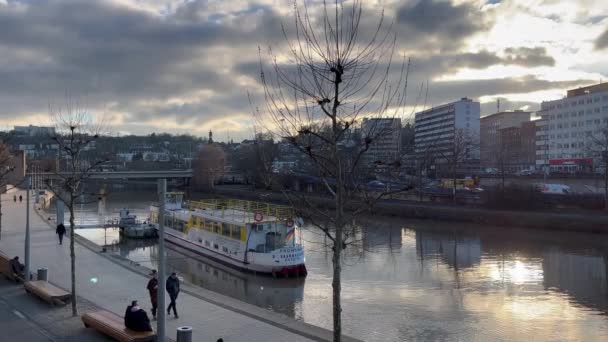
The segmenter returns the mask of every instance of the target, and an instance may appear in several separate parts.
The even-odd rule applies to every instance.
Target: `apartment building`
[[[542,102],[539,114],[542,118],[537,122],[536,145],[536,167],[548,169],[552,172],[590,172],[601,165],[601,154],[594,152],[594,141],[604,139],[603,134],[604,130],[608,129],[608,83],[601,83],[596,85],[569,90],[566,97],[562,99]]]
[[[480,119],[480,161],[483,168],[495,168],[508,166],[509,171],[517,171],[523,169],[527,169],[535,165],[535,126],[530,124],[531,120],[531,112],[519,110],[513,111],[505,111],[485,116]],[[532,143],[530,146],[530,139]]]
[[[363,137],[372,137],[372,142],[368,150],[363,157],[367,163],[375,163],[379,161],[385,163],[390,163],[400,159],[401,151],[401,132],[402,126],[400,118],[364,118],[361,127],[361,133]]]
[[[414,151],[419,159],[431,159],[432,168],[440,168],[441,164],[446,164],[448,157],[453,156],[456,146],[465,144],[464,160],[468,161],[467,170],[461,172],[469,172],[476,167],[478,168],[480,155],[479,149],[480,133],[480,103],[467,98],[462,98],[461,100],[437,106],[415,114],[415,129],[414,138],[415,144]]]

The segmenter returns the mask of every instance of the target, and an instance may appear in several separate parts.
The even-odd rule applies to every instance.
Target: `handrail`
[[[254,218],[256,214],[262,214],[263,216],[261,221],[264,221],[270,217],[278,219],[293,219],[295,216],[295,212],[293,208],[288,206],[272,204],[271,203],[231,199],[205,199],[207,200],[191,201],[187,201],[186,205],[189,209],[214,210],[221,210],[222,216],[226,210],[236,210],[247,213],[250,213],[251,218]]]

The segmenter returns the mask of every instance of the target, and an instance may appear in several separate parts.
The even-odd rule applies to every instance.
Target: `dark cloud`
[[[595,42],[595,49],[597,50],[601,50],[607,48],[608,48],[608,27],[605,32],[599,36]]]
[[[430,41],[435,43],[443,49],[459,47],[465,39],[479,32],[486,31],[492,26],[493,20],[487,12],[483,12],[477,7],[469,3],[464,3],[457,6],[450,1],[430,0],[420,0],[412,3],[407,2],[397,9],[396,15],[397,23],[408,31],[407,38],[416,41]]]
[[[528,67],[547,66],[551,66],[555,65],[555,61],[553,57],[547,54],[546,48],[542,47],[529,48],[525,47],[521,47],[517,48],[509,48],[505,49],[506,57],[503,62],[505,64],[513,64]]]
[[[483,96],[497,96],[503,94],[525,94],[543,90],[556,89],[567,89],[595,82],[591,80],[563,81],[553,81],[543,80],[531,75],[523,77],[474,80],[466,80],[450,81],[432,82],[429,87],[429,102],[435,105],[456,100],[463,97],[467,97],[477,99]]]

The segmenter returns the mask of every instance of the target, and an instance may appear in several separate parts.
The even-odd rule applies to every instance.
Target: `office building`
[[[519,110],[496,113],[480,118],[480,148],[481,164],[483,168],[497,168],[508,167],[509,171],[517,171],[523,169],[528,169],[535,165],[535,125],[531,123],[531,112]]]
[[[438,106],[415,114],[415,131],[414,136],[415,146],[414,150],[418,160],[430,161],[430,168],[436,170],[445,169],[450,159],[459,159],[459,173],[470,173],[478,171],[480,154],[479,150],[480,132],[480,103],[467,98],[462,98],[461,100]]]
[[[402,126],[400,118],[364,118],[361,127],[361,133],[364,138],[368,137],[372,139],[368,150],[364,155],[364,159],[368,164],[373,163],[392,163],[400,159],[401,151],[401,132]]]
[[[536,145],[536,167],[541,168],[547,168],[552,172],[590,172],[602,164],[601,155],[595,151],[594,141],[604,139],[603,133],[608,127],[608,83],[602,83],[596,85],[569,90],[566,97],[562,99],[542,102],[539,114],[542,118],[537,122]]]

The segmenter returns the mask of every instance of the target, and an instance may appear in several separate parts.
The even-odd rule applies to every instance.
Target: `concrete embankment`
[[[464,206],[391,200],[384,200],[377,203],[374,207],[373,214],[409,218],[442,220],[446,221],[467,222],[509,227],[522,227],[538,229],[571,231],[608,234],[608,213],[591,211],[570,211],[566,212],[546,211],[539,212],[525,211],[496,210]],[[216,196],[273,202],[287,204],[287,199],[282,193],[272,192],[262,192],[240,189],[219,187],[214,194],[195,194],[195,196],[205,197]],[[330,207],[334,206],[333,200],[327,197],[311,196],[309,200],[319,206]]]

